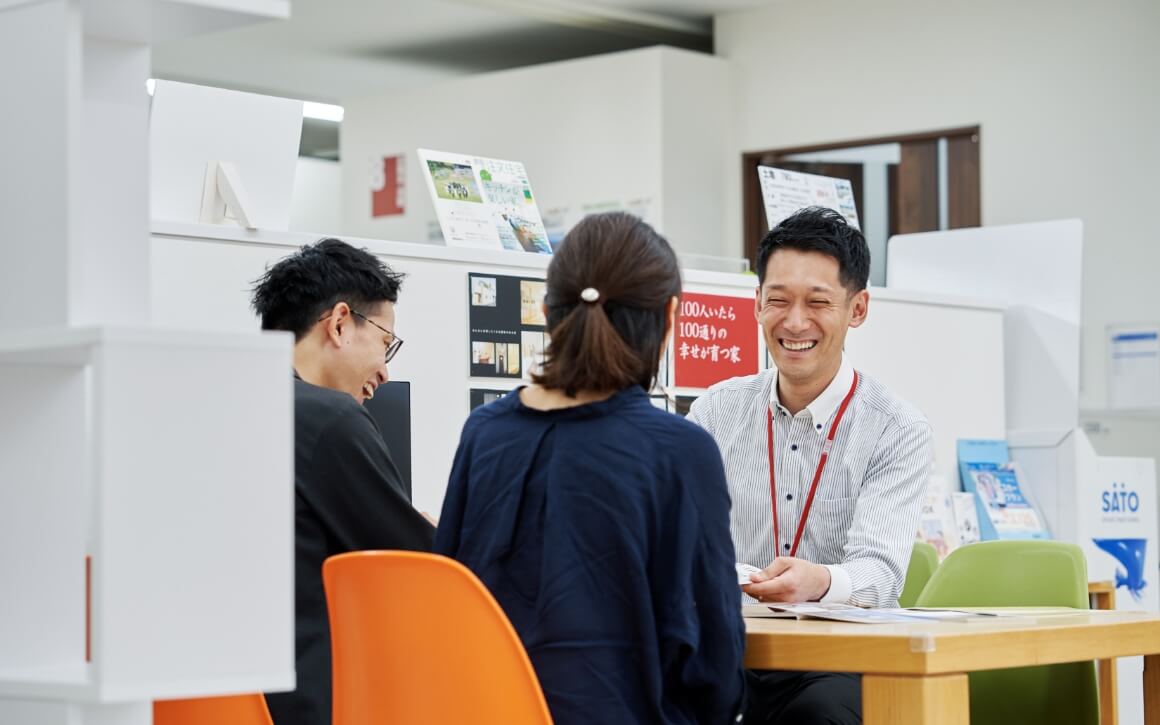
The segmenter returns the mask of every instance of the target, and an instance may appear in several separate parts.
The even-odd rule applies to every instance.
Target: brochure
[[[965,462],[964,467],[966,474],[964,485],[968,492],[974,493],[979,522],[984,539],[1048,539],[1050,535],[1033,505],[1024,495],[1025,486],[1021,484],[1019,469],[1015,463],[998,464],[985,462]]]
[[[972,496],[975,505],[980,540],[1009,539],[1048,539],[1051,535],[1029,496],[1018,466],[1011,462],[1006,441],[989,439],[964,439],[956,442],[962,489]]]
[[[951,493],[952,508],[956,524],[959,547],[980,541],[979,519],[972,494],[964,492]]]
[[[913,624],[918,623],[995,621],[999,618],[1012,615],[995,611],[930,608],[862,608],[845,604],[800,603],[792,604],[753,605],[743,610],[744,616],[757,617],[812,619],[869,624]],[[761,612],[762,607],[772,612],[768,615]]]
[[[521,163],[481,157],[418,149],[425,180],[435,208],[445,243],[449,246],[512,250],[552,254],[547,234],[533,195],[525,168]]]
[[[952,495],[941,489],[942,485],[940,481],[935,481],[924,494],[919,524],[918,539],[932,545],[938,554],[940,560],[959,545],[958,528],[952,507]]]

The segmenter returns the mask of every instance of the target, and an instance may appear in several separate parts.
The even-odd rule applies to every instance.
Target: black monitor
[[[377,389],[373,398],[364,404],[375,420],[402,478],[408,499],[412,498],[412,468],[411,443],[410,392],[409,382],[401,381],[390,381]]]

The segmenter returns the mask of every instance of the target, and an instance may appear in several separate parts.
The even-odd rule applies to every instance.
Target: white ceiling
[[[702,50],[711,50],[711,16],[768,3],[757,0],[608,0],[581,2],[574,0],[292,0],[292,18],[155,46],[153,50],[153,72],[156,77],[340,104],[344,98],[382,90],[416,85],[462,75],[665,43]]]

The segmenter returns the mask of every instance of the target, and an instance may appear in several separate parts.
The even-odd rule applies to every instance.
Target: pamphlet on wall
[[[520,251],[551,254],[547,233],[533,195],[525,168],[521,163],[481,157],[419,149],[418,153],[446,245],[453,246]]]
[[[1006,441],[976,440],[959,440],[958,445],[959,466],[964,490],[974,495],[981,539],[1046,539],[1051,537],[1041,517],[1027,496],[1020,469],[1008,460],[1009,456]]]
[[[816,175],[764,166],[758,166],[758,173],[767,220],[771,229],[788,216],[807,206],[820,206],[832,209],[842,214],[851,226],[860,228],[852,187],[849,180]]]

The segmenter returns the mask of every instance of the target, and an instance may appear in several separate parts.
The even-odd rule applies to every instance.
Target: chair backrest
[[[1023,541],[991,541],[966,545],[951,552],[934,573],[918,598],[917,606],[1060,606],[1088,609],[1086,562],[1081,549],[1076,545],[1055,541],[1027,540]]]
[[[260,694],[245,694],[241,695],[157,701],[153,705],[153,725],[272,725],[271,718],[264,697]]]
[[[994,541],[971,544],[952,551],[936,570],[917,599],[916,606],[966,607],[971,606],[1059,606],[1088,609],[1086,561],[1080,547],[1061,541],[1023,541]],[[1084,662],[973,673],[970,677],[970,705],[972,725],[1071,723],[1077,725],[1096,725],[1099,721],[1098,690],[1094,662]]]
[[[913,547],[902,592],[899,596],[898,603],[900,607],[907,607],[914,606],[919,594],[925,586],[939,564],[937,551],[934,546],[926,542],[916,541]]]
[[[441,724],[461,723],[531,725],[552,723],[540,686],[519,637],[498,604],[474,574],[456,561],[438,555],[396,551],[363,551],[331,557],[324,563],[323,572],[330,619],[333,666],[333,725],[367,725],[387,722]]]

